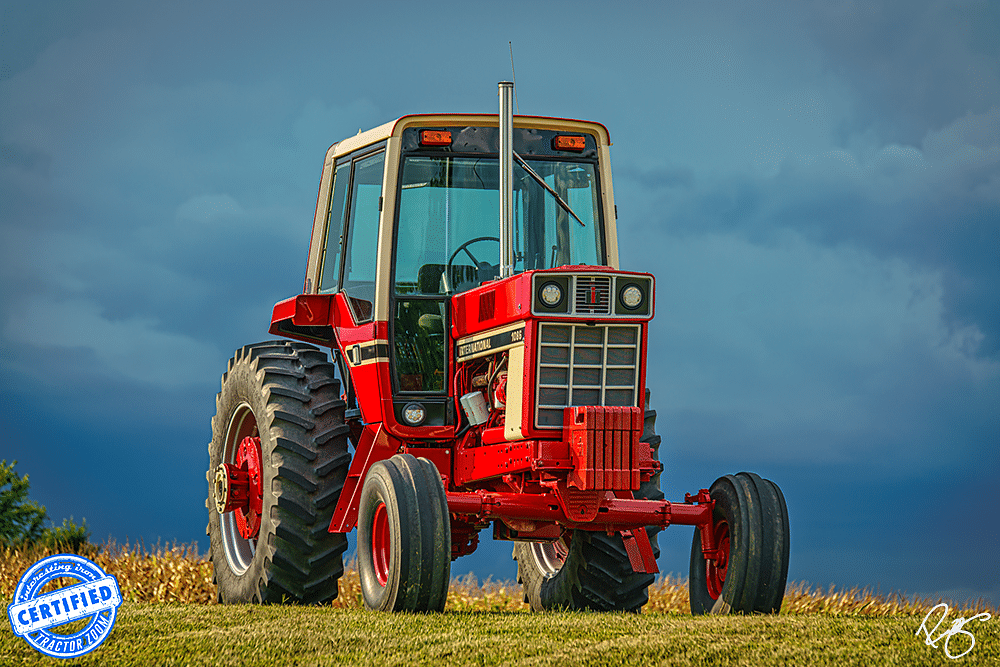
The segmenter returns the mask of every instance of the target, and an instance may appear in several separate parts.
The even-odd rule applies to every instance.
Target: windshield
[[[494,157],[409,156],[404,157],[395,256],[395,288],[397,294],[448,294],[467,290],[499,275],[499,224],[498,159]],[[575,220],[521,165],[515,164],[513,182],[514,272],[576,264],[602,265],[604,259],[597,177],[594,163],[533,159],[525,162],[573,211],[583,224]]]

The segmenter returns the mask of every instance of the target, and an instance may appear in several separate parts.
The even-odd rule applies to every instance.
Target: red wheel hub
[[[376,509],[372,522],[372,542],[371,546],[373,567],[376,578],[382,587],[386,586],[388,582],[391,557],[391,541],[387,509],[384,503],[380,503]]]
[[[247,500],[235,509],[236,524],[239,532],[244,539],[254,539],[259,535],[262,507],[262,484],[261,445],[260,438],[247,436],[241,441],[236,456],[235,467],[246,472],[247,478]]]
[[[726,578],[730,546],[730,533],[727,521],[723,520],[713,526],[717,557],[706,561],[706,577],[707,591],[712,599],[718,599],[721,594]]]

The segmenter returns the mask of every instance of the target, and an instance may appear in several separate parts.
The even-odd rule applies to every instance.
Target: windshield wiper
[[[551,187],[515,152],[513,152],[513,158],[531,177],[549,193],[553,196],[563,209],[573,217],[580,225],[585,227],[585,224],[555,190]]]

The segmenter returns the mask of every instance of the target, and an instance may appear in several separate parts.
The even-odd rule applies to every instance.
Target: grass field
[[[318,607],[280,606],[231,606],[214,604],[210,567],[188,547],[149,551],[106,547],[86,555],[117,577],[125,599],[111,636],[91,654],[63,664],[98,665],[206,664],[215,665],[316,665],[333,664],[384,665],[438,664],[449,665],[646,665],[920,665],[957,664],[944,655],[943,640],[933,648],[914,635],[934,601],[875,595],[862,591],[823,591],[800,584],[790,586],[779,616],[690,617],[684,581],[661,579],[650,591],[650,603],[641,615],[582,613],[529,613],[520,598],[520,586],[506,582],[480,584],[470,579],[454,581],[445,614],[418,615],[373,613],[361,609],[356,573],[349,571],[341,581],[341,595],[334,604]],[[995,609],[977,603],[954,606],[942,630],[958,617],[989,611],[994,618],[965,625],[975,638],[975,647],[959,661],[964,665],[1000,665],[1000,620]],[[35,651],[4,623],[0,629],[0,664],[53,664],[54,660]],[[0,597],[8,604],[21,572],[45,554],[0,551]],[[954,655],[970,646],[967,638],[956,635],[950,646]]]

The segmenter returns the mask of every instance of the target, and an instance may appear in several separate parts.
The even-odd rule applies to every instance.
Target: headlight
[[[554,307],[560,304],[563,298],[563,292],[559,285],[554,282],[549,282],[542,286],[540,293],[540,300],[547,306]]]
[[[642,303],[644,299],[644,296],[641,288],[634,284],[630,284],[623,289],[620,296],[622,304],[627,308],[633,310],[638,308]]]
[[[426,411],[423,405],[413,402],[412,402],[405,405],[402,410],[402,419],[410,426],[418,426],[423,423],[426,417]]]

